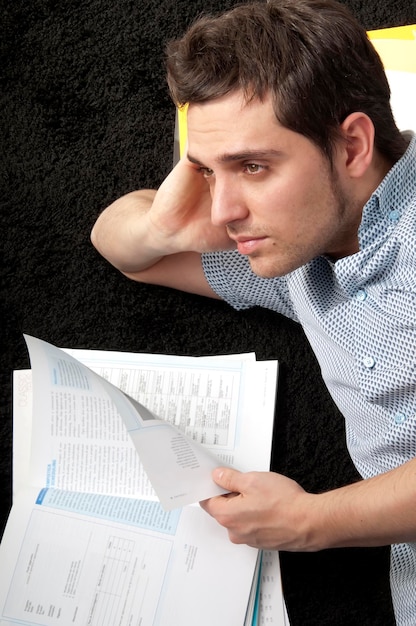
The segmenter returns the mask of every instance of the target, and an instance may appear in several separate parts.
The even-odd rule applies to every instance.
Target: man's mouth
[[[240,254],[244,255],[248,255],[258,250],[263,242],[265,241],[266,237],[240,236],[230,238],[235,242],[238,250]]]

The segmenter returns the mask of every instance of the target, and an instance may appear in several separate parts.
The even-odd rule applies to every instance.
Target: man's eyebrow
[[[219,156],[216,161],[223,163],[231,162],[236,161],[241,161],[262,159],[282,157],[282,151],[272,149],[268,149],[266,150],[247,150],[234,153],[225,153]]]
[[[188,153],[186,154],[187,158],[190,162],[200,166],[204,166],[202,165],[204,164],[190,154]]]
[[[273,149],[269,149],[267,150],[250,150],[233,153],[225,153],[216,158],[215,161],[219,163],[227,163],[231,162],[252,160],[272,158],[278,158],[282,156],[284,152]],[[188,160],[196,165],[203,166],[203,163],[188,153],[187,156]]]

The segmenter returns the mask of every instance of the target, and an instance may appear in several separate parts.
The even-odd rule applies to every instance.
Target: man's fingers
[[[241,492],[240,485],[241,472],[231,468],[221,467],[214,470],[212,476],[214,481],[220,486],[226,490],[232,493],[237,493]]]

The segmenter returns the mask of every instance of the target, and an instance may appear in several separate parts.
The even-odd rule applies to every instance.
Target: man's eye
[[[199,170],[200,173],[206,178],[210,178],[214,173],[212,169],[204,167],[200,167]]]
[[[249,163],[244,166],[247,173],[250,174],[256,174],[263,170],[263,166],[258,164],[253,163]]]

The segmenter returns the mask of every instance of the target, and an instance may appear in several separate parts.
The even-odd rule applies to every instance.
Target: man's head
[[[364,205],[390,166],[374,154],[374,128],[368,116],[359,112],[348,115],[340,127],[344,138],[334,151],[332,163],[310,139],[281,125],[276,119],[270,96],[261,101],[255,97],[247,103],[241,91],[235,91],[222,97],[199,104],[191,103],[188,110],[188,147],[185,162],[195,173],[195,181],[202,176],[208,185],[211,197],[210,216],[213,226],[224,228],[240,253],[247,256],[254,273],[266,277],[282,276],[305,264],[317,256],[326,255],[335,260],[358,252],[358,230]]]
[[[218,17],[201,17],[182,38],[169,44],[167,51],[168,83],[176,105],[208,102],[240,90],[248,103],[253,98],[263,100],[271,94],[275,115],[281,125],[310,139],[331,162],[335,145],[340,136],[340,125],[348,115],[356,111],[365,112],[375,126],[375,146],[379,153],[391,162],[395,162],[404,151],[405,144],[394,122],[389,102],[390,92],[382,64],[365,31],[343,5],[331,0],[272,0],[241,5]]]

